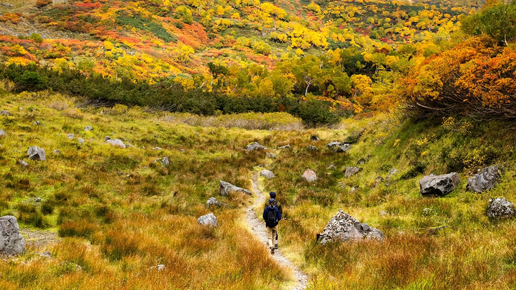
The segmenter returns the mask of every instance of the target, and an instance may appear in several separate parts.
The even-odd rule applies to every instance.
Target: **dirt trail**
[[[247,221],[251,228],[254,235],[261,241],[265,244],[267,243],[267,239],[266,230],[264,222],[259,219],[254,209],[255,208],[259,211],[261,210],[265,201],[265,197],[260,190],[258,184],[258,172],[253,177],[253,191],[257,196],[253,205],[249,206],[246,213]],[[292,270],[297,281],[296,285],[289,289],[294,290],[299,290],[306,289],[307,286],[308,276],[304,273],[296,266],[282,254],[281,249],[276,250],[272,257],[279,265],[283,267],[292,269]]]

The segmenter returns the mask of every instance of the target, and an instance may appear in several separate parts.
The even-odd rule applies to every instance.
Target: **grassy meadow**
[[[283,113],[230,115],[210,117],[149,111],[144,108],[118,105],[110,108],[84,106],[82,101],[49,92],[12,94],[4,83],[0,88],[0,110],[8,110],[13,116],[0,115],[0,126],[8,135],[0,138],[0,214],[17,216],[21,228],[54,233],[60,237],[59,242],[37,245],[30,243],[26,254],[0,261],[0,289],[285,289],[285,285],[292,285],[292,273],[276,264],[262,243],[252,236],[245,221],[245,210],[254,200],[246,195],[218,196],[219,179],[251,190],[253,175],[263,168],[272,170],[277,177],[269,180],[259,179],[262,192],[277,191],[287,219],[279,224],[280,246],[284,254],[310,276],[308,289],[513,289],[516,285],[515,220],[489,220],[485,213],[490,197],[502,196],[516,202],[513,177],[516,173],[513,128],[500,124],[448,119],[438,122],[415,123],[388,114],[366,119],[347,119],[334,128],[302,129],[300,120]],[[386,238],[383,242],[337,243],[314,246],[315,238],[339,208],[384,233]],[[458,171],[462,180],[457,189],[444,198],[423,198],[419,192],[419,178],[431,173],[442,174]],[[503,164],[505,172],[499,185],[489,193],[477,194],[465,191],[467,178],[486,165]],[[334,153],[325,146],[329,141],[355,141],[349,153]],[[29,146],[38,146],[46,150],[47,161],[30,161],[25,154]],[[219,228],[198,226],[197,217],[211,212],[218,216]],[[278,157],[269,159],[263,150],[247,152],[245,146],[255,141],[268,147]],[[104,143],[106,135],[130,145],[124,150]],[[316,182],[308,183],[300,177],[308,167],[319,176]],[[211,196],[230,206],[210,209],[204,205]],[[345,166],[358,166],[364,168],[356,176],[344,178]],[[158,159],[169,157],[170,165],[165,167]],[[51,259],[39,255],[44,250],[52,253]],[[310,135],[318,135],[321,141],[310,141]],[[155,268],[159,263],[166,266],[161,272]],[[317,147],[318,151],[307,150],[308,144]],[[444,226],[444,230],[434,232],[430,229]],[[289,143],[290,149],[276,148]],[[26,167],[19,164],[22,159],[28,163]],[[397,172],[387,178],[393,167]]]

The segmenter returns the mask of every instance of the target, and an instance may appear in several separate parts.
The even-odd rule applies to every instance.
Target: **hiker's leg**
[[[266,227],[268,240],[267,243],[268,247],[271,248],[275,245],[273,245],[274,235],[274,229],[269,227]]]
[[[278,248],[278,229],[276,225],[276,229],[275,242],[275,248]]]

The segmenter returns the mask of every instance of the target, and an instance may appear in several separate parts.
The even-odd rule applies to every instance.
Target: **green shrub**
[[[331,111],[329,102],[321,101],[313,99],[307,101],[303,103],[299,106],[299,116],[307,126],[314,126],[326,124],[335,124],[339,122],[341,118],[335,111]]]
[[[15,207],[18,211],[18,222],[34,226],[40,228],[44,228],[48,226],[48,222],[45,220],[43,215],[39,212],[35,206],[27,204],[19,204]]]
[[[41,35],[37,33],[33,33],[28,37],[33,40],[37,43],[42,43],[43,41],[43,39]]]

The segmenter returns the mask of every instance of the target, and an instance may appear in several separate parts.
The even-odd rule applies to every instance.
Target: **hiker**
[[[275,200],[272,198],[268,200],[268,207],[264,210],[263,214],[263,218],[266,223],[266,226],[268,238],[268,245],[271,250],[271,254],[274,254],[275,248],[274,242],[276,238],[277,234],[277,225],[281,218],[281,214],[279,210],[275,205]]]
[[[276,193],[274,192],[270,192],[269,194],[271,199],[274,199],[275,201],[274,205],[277,207],[281,215],[283,215],[281,203],[277,200],[276,199]],[[275,249],[278,249],[278,231],[276,231],[275,245]],[[264,205],[264,209],[268,207],[269,205],[267,200]]]

